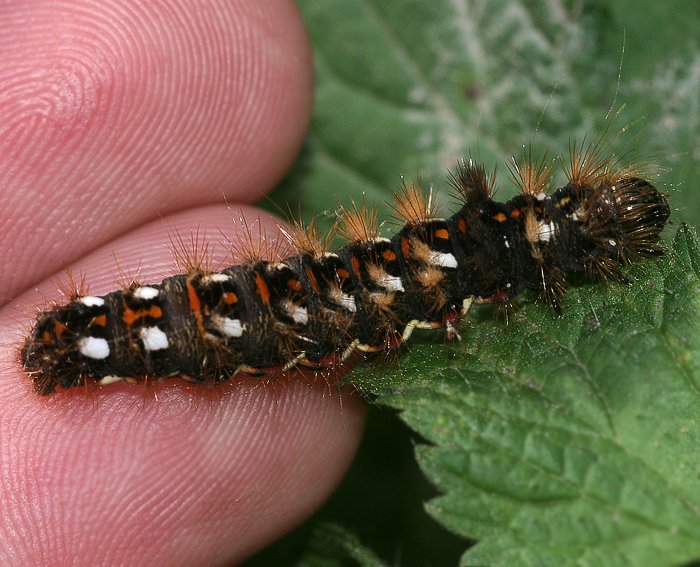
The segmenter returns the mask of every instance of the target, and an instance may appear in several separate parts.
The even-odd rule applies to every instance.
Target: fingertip
[[[221,200],[223,194],[237,202],[252,202],[269,190],[289,166],[300,147],[310,115],[312,64],[303,24],[292,1],[234,0],[202,4],[191,0],[172,0],[151,4],[136,4],[119,0],[63,2],[11,2],[0,11],[0,75],[7,86],[0,102],[0,186],[7,204],[0,212],[1,245],[7,256],[0,269],[0,288],[9,296],[128,229],[177,210]],[[28,254],[38,260],[31,263],[22,261]],[[17,21],[31,22],[26,26],[16,26]]]
[[[0,557],[5,565],[84,564],[88,558],[101,557],[104,565],[205,565],[237,563],[269,544],[309,516],[325,500],[342,478],[361,439],[365,411],[359,399],[344,392],[342,400],[330,386],[297,380],[285,384],[229,385],[216,392],[177,382],[138,392],[137,386],[121,385],[92,397],[83,392],[60,399],[43,400],[29,397],[5,409],[0,431],[6,441],[11,429],[21,428],[27,433],[5,444],[8,457],[2,465],[3,482],[0,492],[4,513],[0,533]]]
[[[282,534],[313,512],[340,481],[359,443],[364,423],[364,407],[357,394],[339,390],[335,382],[297,374],[270,381],[242,380],[211,389],[173,379],[151,386],[119,384],[40,399],[17,367],[16,344],[2,347],[5,372],[0,390],[4,410],[0,433],[8,459],[3,459],[0,498],[6,511],[0,533],[7,564],[80,563],[87,557],[103,557],[105,564],[153,565],[204,565],[242,560]],[[142,282],[156,282],[172,259],[164,242],[175,229],[181,234],[217,234],[218,227],[229,225],[229,240],[241,231],[246,234],[272,233],[279,222],[268,214],[245,207],[239,213],[259,228],[235,226],[240,214],[221,206],[207,207],[167,217],[131,233],[89,255],[72,269],[85,275],[92,294],[112,291],[114,258],[118,257],[127,273],[142,267]],[[59,298],[51,281],[39,285],[34,297]],[[231,252],[214,241],[212,253],[225,263]],[[2,327],[16,329],[16,320],[3,310]]]

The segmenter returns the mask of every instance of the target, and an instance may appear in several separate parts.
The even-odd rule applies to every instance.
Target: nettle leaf
[[[298,563],[306,567],[339,567],[350,564],[358,565],[362,567],[384,567],[385,564],[368,549],[360,543],[357,537],[342,527],[334,524],[320,523],[311,535],[309,548]]]
[[[605,90],[604,98],[612,100],[617,62],[607,63],[605,73],[575,80],[577,66],[597,67],[596,58],[590,58],[591,40],[572,14],[561,20],[548,10],[530,10],[517,4],[470,3],[459,0],[394,0],[387,2],[360,0],[301,0],[301,7],[313,42],[316,71],[315,111],[307,147],[277,198],[289,200],[316,214],[365,195],[368,201],[380,209],[383,220],[391,214],[385,202],[400,184],[402,174],[412,179],[418,176],[444,190],[447,169],[454,167],[458,158],[471,153],[492,167],[518,152],[531,140],[539,121],[538,145],[566,150],[570,135],[581,138],[605,119],[596,94]],[[446,211],[451,200],[446,190],[437,196]],[[583,100],[589,95],[597,106],[591,109]],[[516,51],[504,49],[509,41],[518,46]]]
[[[628,0],[548,3],[513,0],[299,0],[313,45],[316,69],[315,111],[306,149],[275,200],[293,203],[309,214],[335,210],[338,204],[363,197],[381,209],[381,219],[391,214],[384,204],[402,176],[420,177],[444,190],[446,170],[453,167],[459,157],[470,154],[493,169],[529,145],[552,156],[567,154],[570,141],[594,138],[607,129],[613,134],[632,125],[609,149],[662,166],[666,186],[683,188],[700,176],[697,141],[700,137],[700,114],[697,104],[700,86],[700,5],[677,0],[632,2]],[[674,193],[674,205],[683,220],[700,221],[700,201],[681,191]],[[626,105],[622,115],[610,124],[608,109]],[[445,190],[437,198],[448,212],[451,201]]]
[[[565,315],[558,320],[543,306],[529,305],[508,322],[471,321],[460,344],[414,345],[393,372],[383,373],[379,401],[401,409],[403,419],[430,443],[416,447],[421,467],[445,495],[427,504],[429,512],[456,532],[480,542],[463,557],[466,565],[503,564],[620,564],[649,565],[675,564],[700,557],[700,346],[698,307],[700,256],[696,234],[683,225],[675,237],[671,257],[660,263],[646,263],[630,271],[634,284],[576,288],[568,294]],[[352,379],[377,392],[370,369]]]
[[[688,228],[680,227],[670,256],[662,261],[642,263],[629,269],[630,285],[578,285],[567,296],[565,314],[560,319],[544,307],[528,303],[505,323],[487,309],[475,309],[462,327],[463,341],[448,345],[438,332],[411,342],[399,363],[353,371],[350,381],[402,412],[403,419],[427,440],[415,450],[422,469],[445,495],[428,503],[429,513],[452,530],[479,543],[463,557],[464,564],[668,564],[700,557],[698,425],[700,383],[697,348],[698,243]],[[700,138],[700,72],[700,7],[681,1],[550,2],[462,0],[298,0],[313,42],[317,76],[315,112],[305,151],[274,200],[298,205],[306,218],[366,196],[386,220],[391,212],[384,203],[405,175],[445,189],[445,172],[462,155],[471,155],[492,169],[531,144],[536,153],[567,154],[571,140],[594,139],[606,130],[611,134],[610,152],[638,155],[668,170],[658,183],[670,191],[675,219],[700,220],[700,203],[689,189],[700,174],[696,140]],[[627,109],[616,121],[605,119],[609,108],[625,103]],[[446,190],[437,195],[446,215],[454,207]],[[614,135],[632,123],[631,134]]]

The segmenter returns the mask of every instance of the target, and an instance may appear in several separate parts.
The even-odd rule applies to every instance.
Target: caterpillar
[[[68,304],[41,311],[19,352],[21,363],[39,395],[87,384],[177,376],[196,383],[218,384],[239,375],[261,376],[298,367],[319,371],[341,365],[355,350],[367,353],[389,350],[405,343],[415,328],[445,328],[449,338],[458,337],[457,325],[474,302],[506,302],[526,290],[533,290],[554,309],[561,309],[569,274],[580,272],[593,279],[623,280],[622,267],[634,261],[664,254],[659,237],[671,213],[666,197],[631,168],[617,167],[613,158],[601,159],[598,146],[573,146],[564,171],[567,183],[547,195],[554,167],[545,161],[509,164],[512,176],[521,193],[504,203],[494,201],[495,171],[488,175],[483,165],[465,158],[449,176],[463,203],[449,219],[436,217],[430,191],[426,194],[419,183],[404,182],[393,208],[406,224],[390,239],[379,235],[377,215],[363,204],[341,209],[338,231],[347,244],[331,252],[314,230],[297,223],[288,233],[296,253],[277,262],[255,257],[217,272],[196,266],[153,285],[136,284],[101,296],[74,294]]]

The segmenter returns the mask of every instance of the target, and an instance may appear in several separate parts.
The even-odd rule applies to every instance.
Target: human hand
[[[84,273],[91,295],[115,290],[120,272],[151,284],[174,271],[172,256],[166,245],[175,230],[186,238],[193,230],[217,240],[219,228],[234,240],[242,227],[234,227],[221,193],[230,204],[254,202],[274,185],[297,154],[307,124],[311,101],[311,61],[302,25],[293,2],[281,0],[235,0],[203,3],[187,0],[145,4],[114,0],[99,3],[34,1],[6,3],[0,10],[0,185],[4,205],[0,211],[2,324],[0,395],[0,565],[213,565],[239,561],[279,536],[312,512],[338,483],[359,442],[364,416],[361,403],[347,392],[341,402],[333,387],[294,381],[276,388],[235,384],[211,390],[172,379],[153,387],[114,384],[94,392],[38,398],[17,362],[17,350],[37,310],[48,301],[64,301],[56,287],[67,267],[76,276]],[[244,206],[247,219],[260,219],[263,231],[275,233],[271,216]]]

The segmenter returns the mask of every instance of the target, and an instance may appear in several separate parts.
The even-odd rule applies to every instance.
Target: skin
[[[175,380],[143,386],[120,384],[39,398],[18,365],[16,351],[39,307],[65,300],[58,288],[71,290],[66,268],[79,280],[83,274],[90,294],[103,294],[135,278],[150,284],[176,271],[168,243],[179,236],[191,250],[191,233],[210,244],[215,269],[240,260],[240,250],[229,251],[220,241],[258,240],[258,218],[268,236],[276,234],[276,221],[264,212],[242,205],[250,231],[241,226],[238,203],[253,203],[273,187],[297,155],[308,123],[312,96],[312,67],[308,41],[294,3],[282,0],[232,0],[226,1],[164,0],[137,7],[129,1],[13,1],[0,7],[0,189],[2,193],[0,287],[2,301],[0,363],[0,565],[225,565],[239,562],[301,522],[324,501],[343,475],[359,442],[365,417],[361,400],[324,380],[297,376],[275,382],[242,381],[212,389]]]

